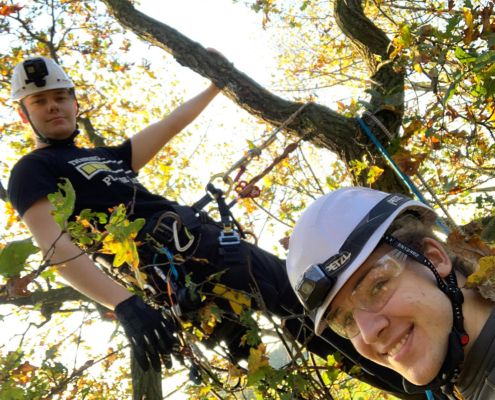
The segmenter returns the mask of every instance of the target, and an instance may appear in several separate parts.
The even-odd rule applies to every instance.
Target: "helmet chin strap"
[[[416,252],[405,245],[391,235],[385,234],[382,240],[386,243],[403,252],[418,262],[426,266],[434,275],[439,289],[447,295],[452,304],[453,314],[453,326],[448,338],[448,348],[446,357],[440,370],[436,377],[427,385],[419,386],[413,384],[404,379],[403,380],[404,389],[410,393],[423,392],[427,390],[442,388],[443,393],[450,399],[455,399],[453,392],[454,385],[460,374],[460,366],[464,359],[464,351],[463,347],[469,343],[469,337],[464,329],[462,307],[464,300],[463,294],[457,283],[457,279],[453,267],[446,277],[444,281],[432,263],[424,256]]]
[[[75,137],[81,132],[76,128],[74,131],[69,137],[61,140],[48,138],[42,135],[37,129],[32,121],[26,108],[21,100],[20,104],[21,108],[32,128],[37,137],[37,142],[40,143],[48,144],[54,147],[67,147],[73,144]]]

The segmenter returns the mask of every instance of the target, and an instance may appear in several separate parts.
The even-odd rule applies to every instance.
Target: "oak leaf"
[[[291,236],[287,236],[279,240],[279,242],[284,249],[287,250],[289,249],[290,237]]]
[[[482,285],[489,280],[495,276],[495,256],[489,257],[483,257],[478,260],[479,268],[477,271],[469,276],[465,285],[464,284],[464,288],[471,289]]]
[[[6,17],[9,15],[19,11],[25,7],[22,7],[18,5],[8,5],[4,3],[0,3],[0,15]]]
[[[495,256],[495,250],[486,244],[478,235],[473,235],[469,239],[467,235],[463,235],[457,231],[453,231],[447,238],[447,244],[454,253],[472,263],[477,264],[479,259],[483,257],[488,257]]]
[[[14,277],[9,279],[7,283],[7,291],[11,297],[29,297],[32,293],[26,287],[35,279],[36,275],[32,273],[22,277]]]
[[[401,170],[403,172],[408,176],[412,176],[416,175],[422,162],[426,159],[427,155],[423,153],[416,154],[412,154],[409,150],[400,150],[395,153],[392,157],[395,162]]]

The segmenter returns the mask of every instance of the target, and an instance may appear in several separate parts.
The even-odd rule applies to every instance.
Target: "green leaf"
[[[449,36],[458,24],[461,18],[461,16],[460,15],[456,15],[451,18],[450,18],[446,28],[446,34]]]
[[[300,11],[304,11],[308,6],[309,4],[309,0],[306,0],[306,2],[305,0],[300,8]]]
[[[247,384],[247,386],[251,386],[257,383],[261,380],[265,378],[266,375],[271,373],[273,372],[273,368],[272,367],[268,365],[269,366],[264,366],[259,368],[256,372],[253,373],[248,375]]]
[[[444,97],[444,106],[451,100],[454,95],[454,94],[459,82],[457,81],[456,81],[452,83],[447,90]]]
[[[483,53],[479,56],[477,58],[474,63],[473,68],[476,69],[482,69],[488,65],[492,65],[495,61],[495,51],[490,51]]]
[[[50,278],[50,279],[54,281],[56,277],[56,273],[57,269],[55,268],[49,268],[40,274],[40,277],[44,279]]]
[[[53,359],[57,356],[58,348],[59,350],[59,346],[57,343],[56,345],[52,345],[45,353],[45,358],[49,360],[52,359]]]
[[[247,144],[248,142],[249,150],[255,149],[253,148],[256,148],[256,145],[251,141],[246,139]]]
[[[410,28],[410,26],[406,24],[402,26],[400,32],[400,36],[402,40],[402,42],[406,48],[410,47],[410,46],[412,42],[412,36]]]
[[[449,181],[443,185],[442,189],[447,192],[449,191],[458,185],[457,181],[453,180],[451,181]]]
[[[381,98],[379,99],[383,98],[383,94],[382,94],[375,90],[371,89],[367,89],[364,91],[374,97]]]
[[[261,340],[259,328],[256,324],[251,327],[251,328],[247,330],[246,335],[246,343],[252,347],[255,347],[259,345],[261,341]]]
[[[59,182],[58,186],[61,190],[59,190],[58,192],[48,195],[48,200],[54,205],[56,209],[50,212],[59,226],[63,231],[66,227],[67,221],[73,213],[76,196],[75,191],[70,181],[66,178],[60,178],[65,180],[65,184]],[[65,197],[61,191],[62,190],[65,192]]]
[[[220,282],[220,279],[223,274],[228,271],[228,267],[227,269],[219,271],[219,272],[212,274],[208,277],[208,279],[210,282],[215,281]]]
[[[363,100],[360,100],[356,103],[363,105],[367,110],[371,111],[375,108],[371,105],[372,104],[368,102]]]
[[[466,65],[470,64],[474,62],[475,62],[478,57],[478,54],[474,53],[469,53],[465,52],[462,48],[458,46],[455,51],[455,55],[461,63],[461,64]]]
[[[21,275],[19,274],[25,270],[25,265],[28,257],[39,252],[41,250],[33,244],[31,237],[20,241],[15,241],[11,242],[5,247],[0,255],[0,274],[5,278],[10,278]]]
[[[221,310],[218,306],[212,305],[210,308],[210,310],[211,314],[215,317],[216,321],[220,322],[222,321],[221,317],[223,314],[223,310]]]

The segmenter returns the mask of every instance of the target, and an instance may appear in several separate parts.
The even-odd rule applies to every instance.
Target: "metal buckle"
[[[220,234],[219,239],[220,245],[224,246],[227,245],[235,245],[240,244],[240,238],[238,234],[234,230],[228,231],[222,230]]]

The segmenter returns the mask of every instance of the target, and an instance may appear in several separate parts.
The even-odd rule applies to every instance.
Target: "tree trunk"
[[[131,349],[131,370],[133,390],[133,400],[162,400],[163,398],[161,379],[161,374],[155,372],[152,367],[145,373],[139,366],[133,355]]]

